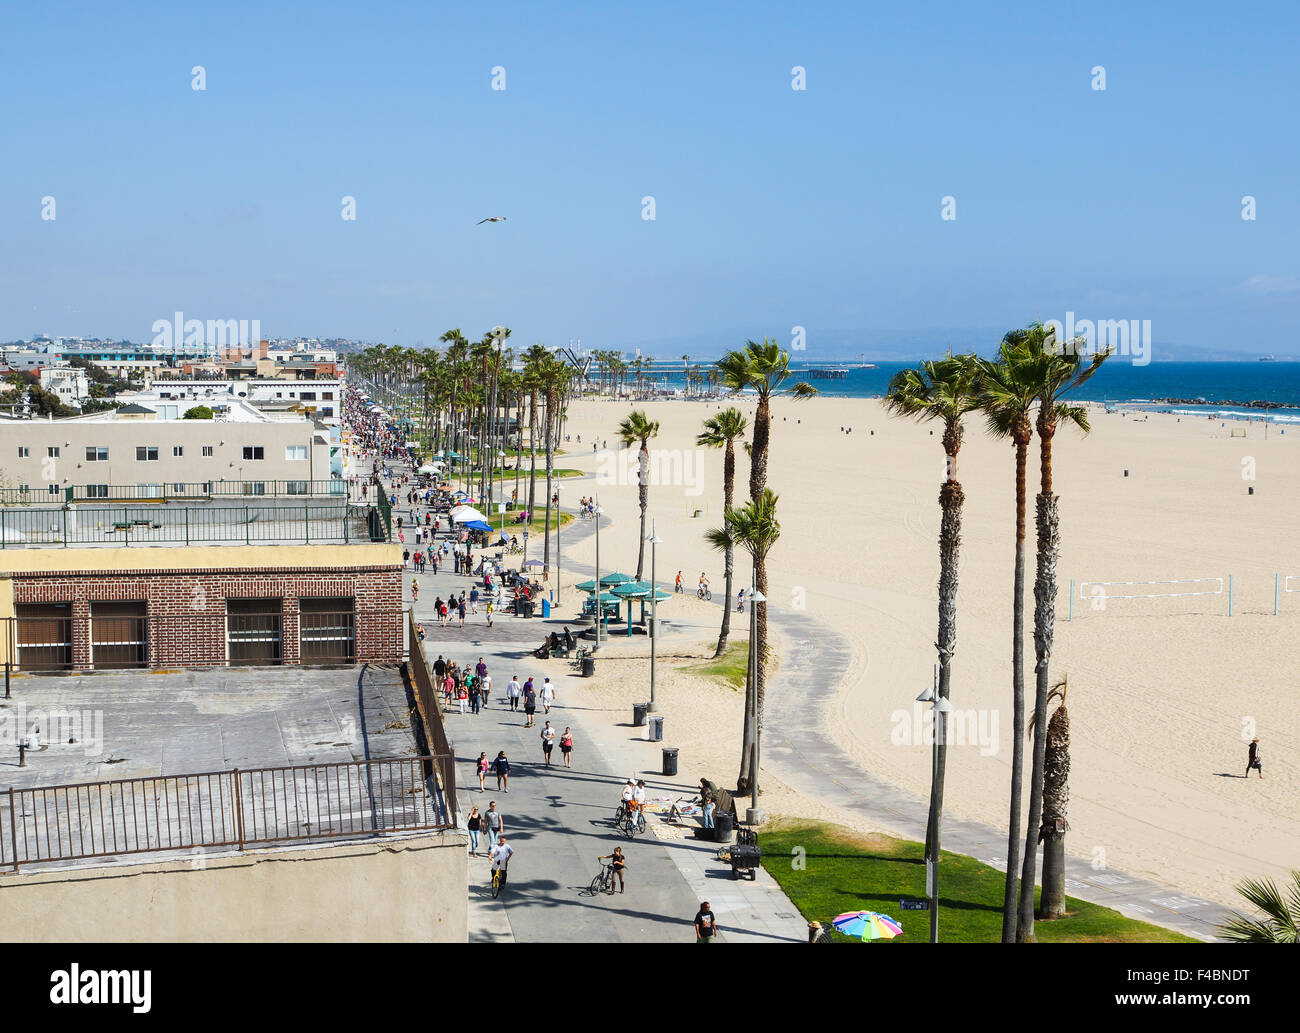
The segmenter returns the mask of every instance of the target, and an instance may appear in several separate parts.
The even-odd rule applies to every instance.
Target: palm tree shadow
[[[1242,775],[1234,773],[1222,772],[1215,773],[1217,777],[1238,778],[1248,778],[1248,775]]]

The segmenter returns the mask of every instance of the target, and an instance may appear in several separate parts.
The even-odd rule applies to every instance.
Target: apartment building
[[[340,377],[293,379],[276,377],[222,378],[204,376],[188,378],[176,377],[158,378],[147,384],[147,391],[161,402],[182,401],[214,407],[230,400],[241,400],[256,404],[260,402],[285,402],[300,403],[304,413],[327,424],[338,423],[342,412],[342,381]]]
[[[132,404],[119,410],[59,420],[0,420],[0,475],[6,488],[31,491],[44,486],[55,501],[71,486],[90,486],[86,498],[116,498],[115,486],[138,486],[142,497],[166,495],[169,485],[220,482],[243,482],[245,494],[310,494],[314,482],[328,481],[331,475],[330,433],[307,419],[242,422],[210,420],[161,419],[149,408]]]
[[[52,393],[65,405],[79,409],[83,401],[89,397],[89,381],[85,371],[80,368],[69,366],[46,366],[40,368],[39,376],[42,389]]]

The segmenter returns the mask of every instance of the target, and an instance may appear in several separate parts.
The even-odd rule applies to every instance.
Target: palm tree
[[[1099,350],[1085,368],[1077,342],[1057,344],[1053,332],[1036,323],[1008,335],[1013,346],[1029,354],[1028,377],[1038,384],[1038,406],[1036,426],[1040,448],[1040,491],[1036,499],[1036,523],[1037,541],[1034,627],[1036,686],[1035,711],[1045,713],[1050,687],[1050,660],[1053,643],[1057,584],[1056,564],[1059,553],[1059,501],[1053,492],[1052,444],[1060,424],[1073,425],[1086,434],[1090,428],[1086,409],[1063,402],[1061,397],[1093,377],[1110,353]],[[1041,722],[1035,732],[1030,788],[1030,803],[1021,883],[1017,940],[1027,942],[1033,940],[1037,845],[1042,836],[1039,826],[1042,814],[1046,729]]]
[[[1043,810],[1039,836],[1044,852],[1042,890],[1038,918],[1055,919],[1063,916],[1066,910],[1064,837],[1068,828],[1067,811],[1069,796],[1068,780],[1070,767],[1069,744],[1069,717],[1066,705],[1068,678],[1054,685],[1047,695],[1048,705],[1055,699],[1060,701],[1047,723],[1044,771]],[[1039,713],[1037,709],[1029,722],[1031,732],[1037,729]]]
[[[544,580],[549,577],[551,504],[554,449],[559,432],[562,394],[566,391],[569,380],[567,366],[548,353],[539,370],[539,378],[546,402],[545,429],[545,458],[546,470],[543,571]],[[558,522],[559,516],[558,509],[555,516]]]
[[[1263,915],[1253,918],[1237,914],[1219,927],[1220,934],[1226,939],[1236,942],[1261,943],[1300,943],[1300,869],[1290,872],[1291,884],[1284,893],[1273,881],[1248,879],[1238,885],[1237,891]]]
[[[750,553],[753,565],[755,589],[766,596],[767,586],[766,558],[780,537],[781,529],[776,516],[778,497],[769,489],[764,489],[759,499],[750,501],[740,508],[730,508],[725,511],[723,527],[706,531],[706,539],[712,547],[720,551],[738,545]],[[756,734],[754,742],[742,745],[742,770],[737,782],[739,794],[752,791],[758,767],[757,733],[761,731],[764,699],[763,690],[767,659],[761,638],[756,647],[751,649],[756,661],[747,677],[746,716],[753,714],[753,724]],[[760,610],[755,610],[755,620],[759,619]]]
[[[723,474],[724,500],[724,514],[734,506],[735,456],[735,440],[744,437],[749,422],[736,408],[730,407],[724,411],[704,421],[704,430],[697,437],[697,446],[725,449]],[[726,649],[729,635],[731,610],[729,603],[733,587],[734,565],[734,550],[729,543],[724,549],[725,557],[725,585],[721,628],[714,656],[720,657]]]
[[[638,461],[639,471],[638,476],[640,515],[640,531],[636,580],[641,581],[644,562],[645,528],[648,503],[649,472],[650,462],[648,441],[659,433],[659,423],[648,419],[644,411],[634,411],[621,422],[616,432],[624,447],[630,447],[635,441],[640,443]]]
[[[750,457],[750,501],[756,504],[765,492],[771,419],[770,400],[777,394],[788,393],[797,398],[810,397],[818,392],[810,385],[800,381],[787,390],[783,386],[791,376],[788,354],[772,339],[765,338],[762,342],[747,341],[744,349],[731,351],[715,363],[722,386],[735,395],[750,388],[758,395],[752,441],[747,446]],[[758,604],[755,615],[757,644],[755,648],[764,661],[756,673],[757,701],[761,701],[765,690],[763,675],[767,646],[767,602]],[[752,739],[747,732],[752,723],[747,711],[745,750],[746,756],[752,747]],[[736,790],[741,793],[748,791],[744,774],[750,767],[742,762],[742,779]],[[761,570],[762,584],[766,584],[766,566]],[[761,587],[759,591],[766,596],[766,589]]]
[[[1016,348],[1004,337],[997,361],[980,360],[980,409],[985,413],[987,426],[992,436],[1011,439],[1015,447],[1016,519],[1013,601],[1012,663],[1013,723],[1013,744],[1007,867],[1004,894],[1002,942],[1015,942],[1017,913],[1017,871],[1020,866],[1020,827],[1023,787],[1024,674],[1023,669],[1026,512],[1026,472],[1028,448],[1032,437],[1030,414],[1037,398],[1038,385],[1029,368],[1032,358],[1025,350]]]
[[[891,381],[885,397],[886,409],[896,415],[915,418],[922,422],[941,420],[944,426],[942,442],[946,458],[945,479],[939,491],[941,525],[939,541],[938,626],[937,648],[939,665],[938,688],[941,699],[949,699],[952,661],[955,650],[959,555],[964,491],[957,477],[957,460],[964,434],[963,417],[979,408],[977,356],[969,354],[921,363],[916,369],[900,371]],[[947,745],[941,724],[935,775],[932,783],[926,843],[926,859],[938,864]]]

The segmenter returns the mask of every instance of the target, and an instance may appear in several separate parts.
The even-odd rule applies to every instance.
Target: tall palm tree
[[[752,440],[748,445],[750,460],[750,501],[757,503],[765,491],[771,426],[771,398],[786,392],[797,398],[810,397],[818,392],[810,384],[800,382],[787,389],[783,386],[792,376],[788,355],[773,339],[765,338],[762,342],[747,341],[744,348],[729,352],[715,363],[723,387],[735,395],[749,388],[757,393],[757,402]],[[758,604],[755,614],[757,643],[755,649],[764,660],[755,673],[756,688],[755,705],[761,704],[765,690],[764,674],[767,645],[767,602]],[[747,791],[747,781],[743,780],[737,787],[738,792]],[[766,567],[762,565],[761,573],[762,584],[766,585]],[[752,740],[748,740],[745,750],[752,749]],[[746,713],[746,729],[752,723]],[[760,592],[766,596],[766,589],[760,586]],[[750,769],[742,764],[742,773]]]
[[[1044,769],[1043,810],[1038,839],[1043,843],[1044,858],[1041,901],[1038,918],[1055,919],[1064,916],[1066,907],[1064,838],[1068,828],[1067,813],[1069,794],[1068,782],[1070,766],[1069,745],[1069,716],[1066,704],[1068,678],[1054,685],[1047,695],[1048,705],[1054,700],[1060,700],[1047,723]],[[1039,726],[1039,713],[1037,709],[1029,721],[1031,732]]]
[[[1015,483],[1016,525],[1013,596],[1012,671],[1013,716],[1013,741],[1007,867],[1004,894],[1002,942],[1015,942],[1017,918],[1017,873],[1020,866],[1020,824],[1023,805],[1023,733],[1025,721],[1024,678],[1023,664],[1026,513],[1026,473],[1028,449],[1032,436],[1031,413],[1037,398],[1038,385],[1031,372],[1032,356],[1024,349],[1015,347],[1004,337],[996,361],[980,360],[980,408],[985,413],[988,430],[994,437],[1011,439],[1015,449]]]
[[[1086,409],[1063,402],[1062,397],[1087,381],[1099,370],[1109,353],[1098,350],[1085,367],[1077,342],[1056,342],[1053,333],[1038,322],[1008,335],[1014,346],[1029,353],[1028,376],[1038,384],[1038,407],[1036,424],[1040,455],[1040,491],[1036,499],[1036,524],[1037,540],[1034,629],[1036,685],[1035,706],[1038,713],[1045,713],[1050,686],[1050,660],[1053,643],[1057,584],[1056,566],[1059,553],[1059,500],[1053,491],[1053,439],[1060,424],[1073,425],[1087,435],[1090,428]],[[1042,811],[1046,729],[1041,721],[1035,730],[1030,789],[1030,804],[1021,882],[1017,940],[1033,941],[1035,875]]]
[[[736,408],[730,407],[722,412],[704,421],[704,429],[697,437],[697,446],[724,449],[723,479],[724,497],[724,514],[734,506],[735,456],[735,441],[744,436],[749,422]],[[729,635],[731,610],[729,603],[733,587],[734,565],[734,549],[729,542],[725,549],[725,585],[722,621],[714,657],[720,657],[726,649]]]
[[[548,579],[550,554],[550,528],[554,449],[558,438],[561,415],[561,398],[569,382],[567,365],[548,353],[539,368],[539,378],[546,404],[544,441],[545,446],[546,483],[544,504],[545,514],[544,522],[543,577]],[[559,516],[558,509],[555,516],[558,522]]]
[[[539,392],[542,382],[544,369],[551,355],[542,344],[536,342],[524,355],[524,366],[523,371],[524,385],[529,394],[529,437],[530,471],[527,508],[531,514],[535,504],[537,408]]]
[[[1224,938],[1237,942],[1260,943],[1300,943],[1300,869],[1290,872],[1291,884],[1284,893],[1271,879],[1261,880],[1248,879],[1238,885],[1237,891],[1261,913],[1261,917],[1248,917],[1237,914],[1220,926],[1219,931]]]
[[[781,528],[776,516],[778,497],[769,489],[765,488],[758,499],[749,501],[743,507],[726,509],[724,526],[706,532],[706,541],[719,552],[736,544],[750,553],[753,566],[755,587],[760,594],[767,595],[767,558],[780,536]],[[737,781],[738,793],[751,792],[759,765],[758,735],[761,731],[764,699],[761,689],[764,684],[767,659],[760,640],[756,648],[750,648],[756,660],[747,678],[746,715],[752,714],[756,738],[747,750],[742,742],[742,771]]]
[[[648,441],[659,434],[659,422],[648,419],[644,411],[633,411],[619,425],[616,432],[624,447],[630,447],[635,442],[639,442],[638,473],[640,516],[640,531],[636,579],[640,581],[643,573],[646,517],[647,513],[650,464]]]
[[[942,700],[950,696],[951,666],[956,644],[956,621],[959,557],[964,491],[957,477],[957,459],[964,436],[963,417],[979,408],[977,356],[970,354],[922,363],[915,369],[901,371],[891,380],[884,402],[889,412],[924,422],[939,420],[943,423],[942,443],[946,457],[945,478],[939,492],[941,519],[939,543],[938,624],[937,648],[939,667],[938,688]],[[940,723],[935,776],[932,782],[926,844],[926,860],[938,863],[947,746],[942,715],[936,715]]]

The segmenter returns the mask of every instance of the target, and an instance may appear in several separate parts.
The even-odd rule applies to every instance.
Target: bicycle
[[[589,895],[596,895],[603,892],[613,891],[613,864],[602,864],[602,869],[599,874],[595,876],[588,887]]]
[[[494,899],[498,897],[505,884],[507,879],[506,866],[494,866],[492,870],[491,895]]]
[[[638,810],[633,813],[626,814],[619,824],[619,828],[630,840],[638,834],[643,834],[646,830],[646,824],[643,811]]]
[[[523,550],[522,546],[511,544],[504,549],[505,553],[509,555],[515,555],[522,554]]]
[[[712,594],[708,586],[701,586],[697,591],[697,597],[704,600],[709,601],[712,599]]]

